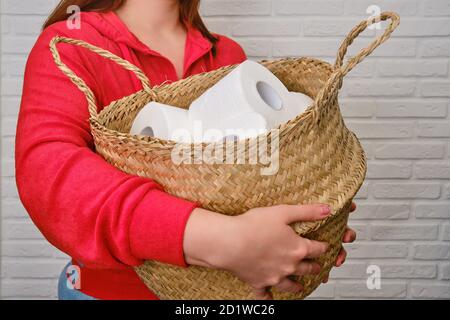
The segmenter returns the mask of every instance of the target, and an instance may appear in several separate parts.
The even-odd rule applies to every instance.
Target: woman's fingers
[[[255,298],[255,299],[260,300],[272,300],[273,298],[272,293],[265,288],[259,288],[261,289],[254,288],[253,291]]]
[[[342,248],[337,258],[335,265],[336,267],[340,267],[345,261],[347,254],[346,250],[343,248]]]
[[[280,291],[293,293],[297,293],[303,290],[303,286],[297,282],[294,281],[289,279],[290,278],[284,278],[279,284],[274,287]]]
[[[355,241],[356,239],[356,232],[352,229],[348,227],[347,227],[342,240],[343,240],[344,243],[351,243]]]
[[[308,204],[306,205],[282,205],[278,206],[278,210],[285,215],[286,219],[286,223],[289,224],[294,223],[300,221],[314,221],[323,219],[327,217],[331,212],[330,206],[323,204]]]
[[[347,227],[342,240],[345,243],[351,243],[355,241],[356,237],[356,232],[352,229],[348,227]],[[343,247],[340,251],[336,260],[335,266],[338,267],[340,267],[345,261],[347,254],[346,250]]]
[[[299,237],[294,237],[295,233],[290,229],[286,234],[285,241],[294,241],[298,239],[297,249],[293,252],[289,253],[289,258],[298,261],[295,270],[291,264],[291,267],[282,263],[279,265],[285,265],[283,272],[285,276],[280,279],[279,274],[265,275],[276,281],[265,282],[264,285],[269,285],[269,287],[258,288],[258,285],[255,283],[256,288],[253,289],[255,299],[268,300],[274,299],[272,293],[267,289],[272,287],[281,292],[297,293],[303,290],[303,286],[293,278],[291,279],[291,275],[300,277],[307,275],[320,274],[321,268],[319,264],[311,259],[315,259],[320,257],[328,251],[329,244],[325,242],[317,241]],[[280,205],[275,208],[278,218],[281,214],[281,224],[285,223],[290,224],[299,221],[315,221],[327,218],[330,214],[330,210],[329,206],[318,204],[297,206],[295,205]],[[342,239],[344,243],[354,242],[357,232],[347,227]],[[338,268],[344,263],[347,253],[342,247],[334,265]],[[329,274],[321,275],[323,283],[328,282]],[[352,212],[356,210],[356,204],[352,202],[350,210]],[[289,229],[285,225],[277,231],[282,232]]]
[[[307,258],[317,258],[324,254],[328,249],[329,245],[325,242],[323,242],[312,240],[301,238],[301,242],[300,245],[302,253],[300,258],[302,259]]]
[[[321,268],[321,267],[318,263],[314,262],[303,261],[299,263],[299,264],[296,271],[295,270],[294,275],[301,276],[309,274],[317,274],[320,272]]]

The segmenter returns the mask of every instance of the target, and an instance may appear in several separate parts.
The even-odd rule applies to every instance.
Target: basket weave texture
[[[301,237],[328,242],[331,246],[327,253],[317,260],[322,266],[321,274],[294,278],[304,286],[304,290],[298,294],[274,292],[274,299],[302,299],[316,289],[324,275],[329,272],[340,250],[352,200],[364,181],[366,170],[366,157],[357,136],[345,126],[338,103],[338,94],[345,76],[359,63],[387,39],[399,24],[399,15],[386,11],[378,17],[360,23],[347,36],[339,49],[335,65],[313,58],[292,58],[261,62],[282,81],[290,91],[305,93],[314,99],[314,103],[302,114],[265,135],[243,141],[227,142],[237,148],[234,157],[247,160],[233,165],[212,163],[186,164],[175,164],[170,156],[177,143],[144,136],[133,136],[128,133],[138,112],[152,100],[186,109],[198,97],[230,72],[235,66],[230,66],[152,88],[147,77],[139,68],[107,51],[82,41],[58,36],[49,43],[56,64],[87,97],[90,116],[91,131],[95,142],[96,151],[108,162],[124,172],[150,178],[161,184],[169,194],[200,203],[204,208],[228,215],[239,215],[252,208],[284,204],[328,203],[332,209],[332,214],[327,219],[317,222],[301,222],[291,225]],[[154,261],[148,261],[135,269],[146,285],[162,299],[253,299],[252,289],[229,272],[194,266],[182,268]],[[142,82],[143,90],[113,102],[98,114],[95,96],[89,87],[62,62],[57,47],[57,43],[67,43],[83,47],[115,62],[134,73]],[[275,174],[261,175],[264,164],[250,164],[249,157],[251,146],[257,145],[253,139],[266,139],[268,145],[277,138],[279,142],[279,168]],[[384,33],[344,64],[344,58],[350,45],[370,24],[386,20],[391,20]],[[207,144],[185,145],[194,150],[206,150]]]

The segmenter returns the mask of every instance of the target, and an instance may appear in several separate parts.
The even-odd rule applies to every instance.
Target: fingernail
[[[322,205],[321,208],[321,212],[323,216],[328,216],[326,215],[330,214],[331,210],[329,206],[327,205]]]

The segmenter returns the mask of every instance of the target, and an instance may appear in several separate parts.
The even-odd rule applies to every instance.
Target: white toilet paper
[[[135,135],[145,135],[160,138],[165,140],[184,141],[189,141],[191,138],[191,129],[188,111],[183,109],[154,102],[150,102],[139,112],[133,123],[130,134]]]
[[[298,112],[298,114],[293,117],[293,118],[302,113],[305,112],[308,107],[314,103],[313,99],[306,95],[302,93],[296,92],[290,92],[290,100],[289,105],[294,107]]]
[[[239,140],[258,136],[294,118],[305,111],[314,101],[305,94],[294,92],[289,92],[279,79],[263,66],[249,60],[243,63],[192,103],[189,111],[155,102],[151,102],[140,111],[133,123],[130,133],[134,135],[147,135],[169,140],[188,142],[205,142],[220,141],[228,137],[232,137]]]
[[[293,103],[290,94],[287,89],[279,79],[266,68],[259,63],[248,60],[237,67],[221,80],[192,103],[189,112],[190,117],[192,121],[202,121],[205,130],[223,127],[222,121],[233,116],[244,113],[260,113],[267,121],[269,128],[274,128],[298,115],[302,110],[298,104]]]
[[[217,128],[212,128],[204,130],[199,129],[202,123],[194,122],[193,129],[196,134],[195,141],[209,142],[222,141],[226,139],[233,140],[243,140],[247,138],[257,137],[258,135],[266,133],[270,130],[267,120],[260,114],[252,112],[247,112],[235,115],[234,115],[223,120]]]

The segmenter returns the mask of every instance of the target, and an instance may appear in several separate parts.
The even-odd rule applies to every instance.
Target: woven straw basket
[[[339,107],[337,97],[345,76],[360,62],[388,39],[399,23],[399,16],[394,13],[386,12],[368,21],[363,21],[350,32],[341,46],[334,66],[314,58],[295,58],[261,62],[281,80],[290,91],[302,92],[312,97],[315,102],[305,112],[266,135],[242,141],[228,141],[226,147],[236,147],[235,160],[243,155],[247,161],[231,165],[214,163],[186,164],[174,164],[171,154],[176,142],[143,136],[132,136],[128,133],[133,120],[142,107],[151,101],[155,101],[187,109],[191,102],[231,71],[236,66],[230,66],[175,82],[151,88],[148,78],[137,67],[107,51],[79,40],[57,37],[50,42],[50,49],[57,65],[87,97],[90,115],[91,129],[97,151],[107,161],[124,172],[153,179],[162,185],[167,192],[179,197],[200,203],[204,208],[228,215],[242,214],[251,208],[284,204],[328,203],[332,209],[332,215],[324,221],[295,223],[292,227],[300,236],[330,243],[330,250],[318,261],[322,266],[321,274],[294,278],[305,287],[301,294],[293,294],[274,291],[274,299],[302,299],[311,293],[320,283],[325,274],[329,272],[342,245],[341,241],[346,225],[351,202],[363,182],[366,172],[366,161],[364,152],[356,136],[345,126]],[[193,266],[185,269],[153,261],[149,261],[135,270],[148,287],[162,299],[254,299],[250,287],[228,272]],[[95,97],[83,80],[78,77],[61,61],[56,45],[62,42],[83,47],[115,62],[134,73],[142,82],[143,90],[113,102],[98,114]],[[264,175],[260,173],[267,165],[249,163],[248,155],[256,139],[264,138],[271,147],[276,138],[279,142],[279,169],[274,175]],[[344,64],[344,58],[353,40],[371,24],[390,19],[391,23],[380,37]],[[192,144],[194,150],[205,150],[207,144]]]

